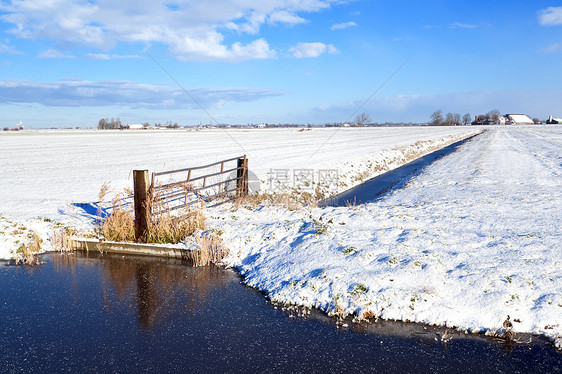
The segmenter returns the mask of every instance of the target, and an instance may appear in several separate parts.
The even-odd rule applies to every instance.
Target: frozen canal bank
[[[561,127],[503,127],[492,129],[429,167],[421,174],[372,203],[351,207],[289,211],[276,207],[263,207],[256,210],[216,213],[210,225],[223,233],[223,238],[231,247],[230,265],[240,268],[247,284],[264,291],[275,301],[318,307],[330,313],[342,313],[444,325],[468,331],[502,335],[502,325],[509,314],[515,332],[529,332],[549,336],[558,347],[562,347],[562,165],[562,144]]]

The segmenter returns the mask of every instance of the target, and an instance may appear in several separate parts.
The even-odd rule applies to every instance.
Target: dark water
[[[561,373],[562,355],[540,338],[532,344],[507,345],[486,339],[455,334],[448,344],[435,340],[444,332],[414,324],[382,323],[337,329],[334,320],[314,311],[310,318],[292,318],[266,301],[263,295],[240,284],[240,277],[232,271],[215,268],[192,268],[178,262],[156,259],[75,254],[67,255],[52,254],[44,257],[46,263],[40,268],[15,267],[0,263],[0,372],[81,372],[216,372],[367,372],[386,373],[409,372],[484,373]]]

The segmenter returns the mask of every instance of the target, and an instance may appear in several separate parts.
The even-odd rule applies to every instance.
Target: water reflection
[[[202,372],[388,372],[418,372],[533,373],[560,372],[562,357],[548,344],[514,345],[506,352],[490,340],[413,323],[381,322],[370,324],[348,324],[348,328],[336,328],[335,320],[316,310],[304,313],[266,303],[263,295],[240,284],[240,276],[234,272],[218,268],[193,268],[180,261],[142,257],[138,258],[95,254],[44,255],[45,264],[36,270],[13,266],[0,267],[0,372]]]
[[[92,253],[78,253],[52,257],[53,265],[56,272],[70,271],[73,285],[77,280],[75,273],[78,266],[102,267],[100,283],[103,304],[105,309],[110,312],[120,309],[121,305],[129,303],[136,307],[139,326],[145,329],[150,329],[156,324],[164,320],[174,311],[181,310],[192,313],[205,304],[212,290],[222,286],[233,279],[223,270],[212,266],[200,268],[194,268],[188,265],[185,261],[173,259],[163,259],[148,257],[123,256]]]

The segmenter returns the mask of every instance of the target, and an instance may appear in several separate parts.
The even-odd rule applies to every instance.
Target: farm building
[[[524,114],[508,114],[506,115],[507,119],[512,123],[510,124],[519,125],[530,125],[534,124],[533,120],[531,118]]]
[[[548,120],[545,122],[548,124],[562,124],[562,118],[554,118],[552,117],[554,116],[550,115]]]

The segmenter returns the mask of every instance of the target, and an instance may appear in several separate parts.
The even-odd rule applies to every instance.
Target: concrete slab
[[[111,253],[131,255],[140,255],[173,258],[189,260],[193,260],[195,250],[189,250],[163,246],[164,245],[147,244],[127,243],[102,241],[91,239],[72,239],[70,243],[71,248],[75,250],[90,252]]]

